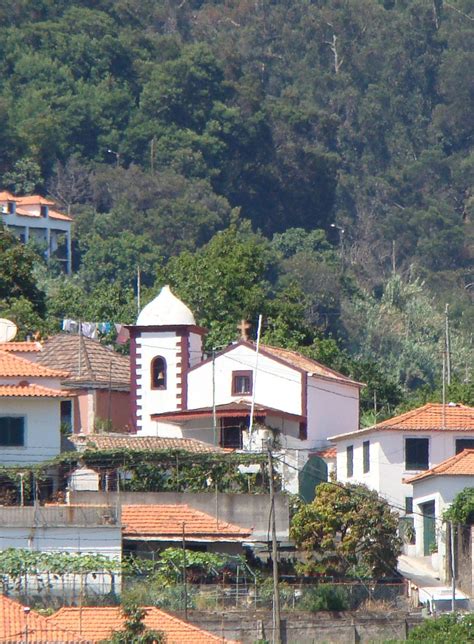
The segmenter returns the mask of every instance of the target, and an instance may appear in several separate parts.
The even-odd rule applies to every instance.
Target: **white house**
[[[342,482],[362,483],[377,491],[402,512],[412,515],[413,495],[412,485],[403,480],[436,465],[467,448],[474,448],[474,408],[451,403],[446,405],[429,403],[424,406],[379,423],[374,426],[356,431],[334,435],[329,439],[337,445],[337,479]]]
[[[257,355],[256,345],[245,338],[231,344],[211,358],[203,356],[203,339],[207,331],[196,324],[193,314],[166,286],[155,299],[142,310],[135,325],[129,327],[131,339],[131,389],[133,414],[137,434],[179,438],[191,438],[228,448],[261,451],[263,442],[273,431],[282,450],[282,471],[289,490],[298,491],[298,471],[307,461],[310,453],[327,445],[327,435],[353,431],[359,423],[359,390],[362,385],[296,352],[261,344]],[[253,410],[254,431],[249,432]]]
[[[0,351],[0,465],[32,464],[52,458],[60,453],[61,401],[67,400],[71,395],[61,388],[61,381],[67,373],[41,366],[10,353]]]
[[[474,449],[467,449],[449,458],[432,468],[405,480],[405,484],[411,484],[413,489],[413,499],[414,525],[416,537],[416,556],[428,556],[433,549],[437,549],[440,578],[444,579],[446,568],[446,525],[443,521],[443,514],[451,504],[458,493],[467,487],[474,487]]]
[[[55,257],[64,264],[66,272],[70,274],[72,269],[71,232],[72,218],[58,211],[54,202],[38,195],[22,196],[16,196],[7,191],[0,191],[0,216],[3,223],[15,236],[25,243],[31,239],[45,244],[46,249],[45,254],[48,259],[57,251],[63,238],[65,242],[64,257]]]

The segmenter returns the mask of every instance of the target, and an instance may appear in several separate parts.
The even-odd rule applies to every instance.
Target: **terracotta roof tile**
[[[18,204],[27,205],[43,205],[54,206],[55,202],[47,199],[39,195],[28,195],[24,196],[17,196],[13,198]]]
[[[78,450],[89,449],[98,449],[102,450],[126,448],[127,449],[140,451],[145,450],[181,450],[196,453],[225,453],[224,449],[194,439],[174,438],[167,438],[152,436],[137,436],[121,434],[105,433],[99,434],[74,434],[69,436],[69,440],[73,443]]]
[[[221,521],[210,515],[185,505],[122,505],[122,511],[123,537],[155,537],[160,540],[182,538],[184,524],[186,537],[191,540],[208,541],[241,541],[250,536],[253,530]]]
[[[321,458],[334,459],[337,457],[337,448],[335,447],[330,447],[315,452],[311,454],[314,455],[321,457]]]
[[[53,219],[68,221],[73,221],[73,219],[69,216],[54,210],[49,209],[48,216]]]
[[[67,630],[32,610],[28,613],[25,613],[24,606],[17,602],[0,594],[0,642],[23,642],[27,641],[32,644],[51,644],[55,643],[68,644],[79,644],[86,643],[85,639],[73,632]],[[29,633],[26,639],[26,629]]]
[[[0,201],[11,201],[15,199],[15,196],[11,193],[9,191],[3,190],[4,191],[0,191]]]
[[[19,342],[12,341],[8,342],[0,342],[0,351],[13,352],[23,353],[24,352],[37,352],[41,351],[41,343],[34,341],[29,341]]]
[[[474,449],[466,449],[460,453],[447,459],[434,467],[405,480],[404,483],[410,483],[433,476],[445,475],[452,476],[474,476]]]
[[[50,368],[14,355],[8,352],[0,351],[0,378],[17,377],[34,377],[63,378],[68,375],[68,371],[62,371]]]
[[[159,413],[150,415],[152,419],[184,421],[208,417],[213,415],[213,407],[198,408]],[[216,414],[218,418],[230,416],[235,417],[245,418],[249,416],[251,412],[251,402],[247,400],[241,400],[223,404],[216,406]],[[261,417],[265,417],[269,415],[286,418],[298,421],[306,420],[304,416],[289,413],[263,405],[255,404],[254,409],[254,415]]]
[[[364,435],[376,431],[407,431],[414,432],[441,431],[474,432],[474,408],[463,405],[450,403],[445,405],[438,403],[428,403],[423,406],[386,420],[370,427],[339,435],[329,437],[331,441],[337,441],[350,436]]]
[[[111,381],[112,388],[129,389],[130,385],[130,364],[129,357],[120,354],[102,345],[99,341],[88,338],[78,334],[58,334],[48,339],[44,344],[43,349],[35,362],[45,366],[67,370],[70,374],[66,382],[71,386],[87,383],[108,386]]]
[[[66,629],[77,631],[90,642],[99,642],[110,637],[114,631],[123,626],[124,618],[120,607],[85,607],[81,608],[65,607],[46,619],[51,623]],[[166,635],[166,644],[209,644],[231,642],[208,632],[155,607],[146,607],[144,622],[149,629],[160,631]]]
[[[48,388],[35,384],[23,383],[16,385],[0,385],[0,397],[49,397],[47,398],[55,397],[66,398],[71,396],[70,391]]]
[[[278,347],[274,347],[269,345],[261,345],[262,351],[270,354],[306,372],[329,379],[361,386],[362,384],[330,368],[295,351]]]

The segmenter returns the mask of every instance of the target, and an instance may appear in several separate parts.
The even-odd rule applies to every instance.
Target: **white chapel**
[[[195,439],[230,449],[261,451],[270,434],[276,439],[286,470],[287,489],[298,493],[298,477],[305,464],[328,444],[327,437],[355,430],[359,427],[359,395],[361,384],[294,351],[261,344],[257,355],[256,344],[244,337],[208,358],[203,352],[203,342],[207,330],[197,325],[191,310],[171,292],[169,286],[164,286],[158,296],[142,309],[135,325],[130,325],[131,394],[132,414],[137,435]]]

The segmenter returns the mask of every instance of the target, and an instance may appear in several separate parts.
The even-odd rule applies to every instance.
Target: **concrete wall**
[[[267,541],[269,508],[269,495],[258,495],[214,493],[180,493],[176,492],[148,493],[120,492],[120,504],[184,504],[207,513],[213,516],[217,515],[220,520],[226,521],[245,528],[253,528],[254,532],[250,540],[260,540]],[[287,541],[289,533],[289,507],[287,495],[277,494],[275,500],[277,533],[279,540]],[[114,504],[117,499],[116,493],[96,492],[71,492],[69,498],[70,504]]]
[[[421,615],[414,616],[403,613],[335,613],[322,611],[314,614],[306,612],[284,612],[282,614],[281,632],[283,644],[358,644],[389,641],[404,641],[409,631],[422,622]],[[241,641],[245,644],[252,644],[261,639],[263,634],[268,641],[272,641],[272,618],[271,611],[255,611],[251,610],[244,612],[202,612],[194,610],[188,611],[188,621],[219,636]],[[184,614],[179,615],[184,618]]]
[[[24,431],[24,437],[25,443],[23,447],[10,447],[2,446],[0,450],[0,465],[11,466],[17,464],[26,464],[40,462],[54,457],[60,453],[60,398],[41,398],[37,397],[27,398],[0,398],[0,416],[21,416],[25,418]]]

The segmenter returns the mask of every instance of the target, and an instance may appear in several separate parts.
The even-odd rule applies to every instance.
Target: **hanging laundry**
[[[71,333],[77,333],[79,329],[79,324],[77,321],[70,319],[63,319],[62,322],[62,330]]]
[[[117,335],[116,342],[118,344],[126,344],[126,343],[130,338],[130,334],[128,329],[123,325],[119,324],[115,324],[115,327],[117,331]]]
[[[98,339],[98,325],[95,323],[87,322],[83,322],[81,325],[81,331],[83,336],[93,339]]]

